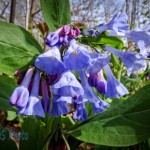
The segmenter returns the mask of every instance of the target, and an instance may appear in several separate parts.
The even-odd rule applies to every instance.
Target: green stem
[[[88,143],[84,142],[84,146],[83,150],[86,150],[87,144]]]
[[[66,138],[63,132],[60,133],[62,133],[62,137],[67,147],[67,150],[70,150],[70,147]]]
[[[121,80],[121,76],[123,67],[123,63],[121,61],[120,69],[118,73],[118,77],[117,77],[119,81]]]

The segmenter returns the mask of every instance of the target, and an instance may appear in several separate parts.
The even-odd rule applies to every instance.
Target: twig
[[[28,30],[29,22],[29,14],[30,10],[29,5],[29,0],[26,0],[26,17],[25,26],[26,30]]]
[[[98,53],[99,53],[99,51],[91,45],[92,44],[88,42],[89,46],[93,49]]]

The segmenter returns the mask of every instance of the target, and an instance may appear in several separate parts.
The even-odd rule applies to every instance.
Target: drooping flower
[[[30,68],[26,73],[26,74],[20,86],[15,89],[10,98],[9,103],[14,106],[16,106],[20,108],[24,108],[27,104],[29,96],[29,93],[28,88],[34,71],[34,68]]]
[[[99,113],[97,112],[102,112],[103,109],[103,111],[110,106],[109,105],[109,104],[104,101],[99,97],[98,97],[88,83],[87,79],[84,72],[82,70],[80,73],[81,83],[84,90],[84,95],[82,96],[83,100],[88,102],[92,103],[93,107],[94,114]]]
[[[105,71],[107,76],[107,85],[106,98],[118,98],[124,95],[129,93],[127,89],[122,85],[123,84],[119,82],[114,76],[109,66],[107,64],[104,68]]]
[[[83,103],[78,104],[77,102],[76,106],[75,110],[76,109],[73,115],[73,118],[81,121],[83,120],[87,120],[88,118],[88,116],[86,112],[85,104]],[[74,105],[75,105],[75,104],[74,103]]]
[[[106,109],[108,108],[109,104],[106,102],[101,100],[99,101],[98,101],[94,103],[92,103],[93,109],[93,111],[94,115],[95,115],[102,112]]]
[[[89,56],[90,54],[90,58],[86,71],[87,74],[91,73],[95,73],[99,72],[102,68],[110,62],[110,58],[109,55],[105,54],[95,53],[90,53]]]
[[[67,46],[69,43],[69,39],[68,35],[63,36],[65,35],[62,35],[61,37],[60,35],[59,42],[60,43],[65,46]]]
[[[88,66],[89,60],[90,58],[89,53],[86,48],[83,47],[76,44],[76,42],[74,39],[70,41],[70,46],[67,51],[64,57],[64,62],[67,68],[71,70],[79,71]]]
[[[72,103],[72,97],[58,96],[54,95],[54,97],[52,101],[52,107],[49,113],[50,116],[58,117],[62,115],[67,114],[70,112],[69,108],[67,107],[67,103]]]
[[[59,48],[56,46],[55,46],[50,50],[49,50],[46,52],[38,56],[34,63],[36,67],[50,75],[55,75],[59,73],[61,73],[67,70],[66,69],[66,68],[64,64],[61,60],[60,51],[59,53]]]
[[[147,26],[140,28],[131,30],[131,31],[126,32],[126,35],[125,36],[135,43],[139,48],[140,49],[140,53],[144,56],[147,57],[148,55],[148,47],[150,47],[150,24],[147,25]]]
[[[35,74],[32,88],[30,96],[26,107],[22,109],[19,109],[18,112],[20,114],[28,115],[32,115],[40,117],[45,117],[45,115],[44,110],[43,110],[41,101],[39,97],[39,93],[40,77],[40,72],[37,70]]]
[[[93,73],[89,74],[88,81],[89,85],[93,87],[96,87],[99,93],[101,94],[105,94],[107,87],[107,82],[104,77],[103,74],[102,70],[97,73]]]
[[[105,46],[105,50],[109,51],[109,52],[114,54],[119,57],[120,57],[127,69],[127,72],[128,76],[135,71],[139,70],[143,65],[144,61],[144,60],[143,56],[139,53],[133,52],[123,52],[111,47],[107,46]]]
[[[107,82],[104,77],[103,74],[102,69],[101,71],[97,73],[97,79],[96,86],[95,86],[100,94],[105,94],[107,89]]]
[[[73,97],[77,95],[83,95],[84,93],[84,91],[82,87],[78,81],[77,80],[75,76],[70,72],[64,72],[60,77],[60,79],[53,85],[52,86],[52,91],[54,95],[69,96]]]
[[[84,99],[86,99],[90,102],[94,103],[100,100],[100,99],[94,92],[92,88],[89,84],[85,74],[84,71],[81,71],[79,72],[81,80],[81,84],[84,90]]]
[[[111,20],[108,24],[101,25],[98,30],[99,32],[100,33],[101,33],[107,30],[113,30],[116,34],[120,36],[121,34],[121,36],[125,35],[126,31],[130,30],[129,29],[129,24],[127,22],[128,18],[126,14],[124,13],[117,13]]]
[[[50,110],[50,89],[48,84],[45,78],[43,76],[41,79],[41,90],[42,98],[41,102],[42,100],[42,105],[45,113],[46,111],[48,113]]]

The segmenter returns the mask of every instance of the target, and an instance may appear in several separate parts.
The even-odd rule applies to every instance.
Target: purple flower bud
[[[17,79],[17,83],[19,86],[22,82],[24,78],[24,76],[22,76]]]
[[[101,71],[97,73],[97,78],[96,87],[99,93],[101,94],[105,94],[106,92],[107,87],[107,83],[103,75],[102,69]]]
[[[62,34],[59,39],[59,43],[65,46],[67,46],[69,44],[68,37],[69,39],[68,35],[63,36]]]
[[[63,28],[63,31],[65,35],[68,35],[70,31],[71,30],[69,25],[65,25]]]
[[[64,36],[62,45],[63,44],[65,46],[67,46],[69,43],[68,38],[70,38],[66,35],[67,36]]]
[[[15,70],[14,76],[21,76],[25,75],[26,71],[24,70],[17,70],[16,72]]]
[[[106,90],[106,84],[107,86],[106,82],[101,81],[97,81],[96,83],[96,87],[99,93],[101,94],[105,94]]]
[[[150,80],[150,73],[149,73],[146,75],[146,79],[149,80]]]
[[[59,40],[59,36],[58,33],[54,32],[50,32],[52,33],[49,33],[46,39],[46,44],[51,47],[53,46],[57,46],[55,45],[57,44]]]
[[[48,85],[47,86],[47,82],[43,77],[41,80],[41,88],[42,100],[42,104],[44,111],[48,113],[50,110],[50,89]]]
[[[75,30],[71,29],[69,33],[69,37],[71,38],[75,38],[76,34]]]
[[[91,73],[88,78],[88,81],[89,85],[95,87],[97,82],[97,74],[95,73]]]
[[[20,86],[15,89],[10,98],[9,103],[12,105],[16,106],[20,108],[22,108],[26,106],[28,101],[29,95],[28,87],[30,83],[34,70],[34,68],[30,68],[26,73],[26,74]]]
[[[80,35],[81,32],[79,28],[77,27],[76,26],[75,31],[77,36]]]
[[[97,96],[90,85],[89,84],[86,77],[85,73],[82,71],[79,72],[81,80],[81,84],[84,90],[84,95],[82,96],[84,100],[85,99],[90,102],[93,103],[94,103],[101,100],[100,97]]]
[[[57,29],[56,32],[58,35],[64,34],[63,33],[63,27],[61,27]]]

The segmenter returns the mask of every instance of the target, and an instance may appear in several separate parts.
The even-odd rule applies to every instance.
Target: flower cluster
[[[58,117],[70,113],[70,104],[74,109],[73,114],[73,118],[79,120],[86,120],[88,117],[86,110],[86,104],[88,103],[92,104],[93,112],[95,114],[102,112],[109,107],[109,104],[101,99],[94,91],[94,87],[100,94],[104,94],[106,98],[118,98],[128,93],[128,91],[121,82],[117,80],[113,74],[109,65],[110,59],[109,54],[104,54],[96,52],[90,52],[84,47],[78,44],[76,37],[81,33],[79,29],[71,25],[66,25],[59,28],[56,32],[52,32],[47,36],[46,43],[51,49],[42,54],[38,56],[34,63],[34,67],[29,69],[26,73],[19,87],[17,87],[10,98],[10,104],[17,107],[19,114],[29,115],[33,115],[41,117],[44,117],[46,112],[51,116]],[[89,34],[95,37],[107,30],[112,31],[114,35],[121,36],[119,35],[125,36],[129,38],[139,46],[146,49],[150,42],[148,37],[149,29],[142,31],[129,30],[129,26],[127,23],[127,18],[126,14],[116,14],[108,24],[104,24],[99,26],[98,30],[92,29],[85,32],[88,37]],[[142,49],[140,49],[140,53],[132,52],[126,52],[120,51],[116,49],[105,45],[104,50],[117,56],[120,57],[125,66],[126,66],[128,75],[141,68],[145,57],[142,52]],[[65,47],[62,54],[62,46]],[[103,76],[105,71],[106,76],[107,77]],[[143,37],[144,35],[145,39]]]
[[[110,21],[109,23],[105,24],[100,24],[100,25],[85,31],[84,32],[85,35],[90,35],[94,37],[95,37],[102,33],[106,31],[108,31],[110,36],[117,36],[124,37],[129,39],[133,42],[139,47],[140,51],[141,52],[137,55],[142,55],[137,57],[143,58],[149,57],[150,49],[150,24],[147,25],[141,28],[133,29],[134,30],[129,30],[129,24],[127,23],[128,17],[125,13],[117,13]],[[136,57],[135,55],[137,54],[135,53],[134,52],[131,56]],[[137,70],[140,68],[138,67],[136,70]],[[143,62],[139,63],[142,64]],[[129,57],[130,55],[130,54],[128,55]]]

